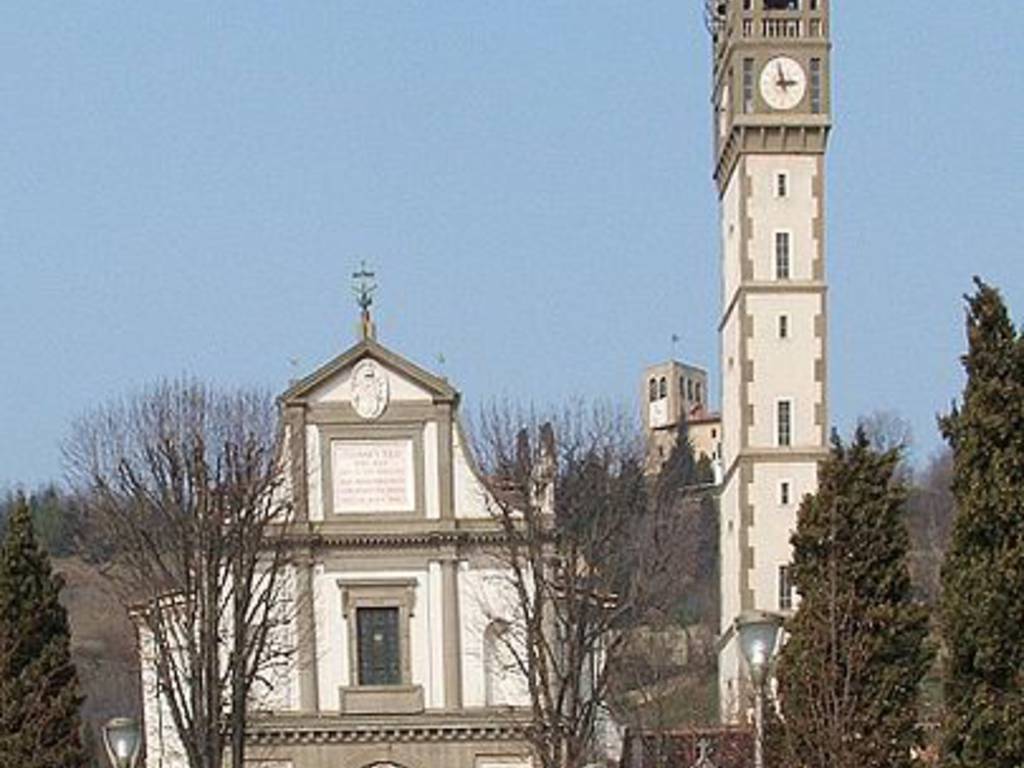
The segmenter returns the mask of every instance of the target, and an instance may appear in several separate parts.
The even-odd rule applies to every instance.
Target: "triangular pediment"
[[[371,339],[365,339],[291,386],[280,398],[286,404],[301,404],[348,399],[352,372],[364,360],[371,359],[387,370],[392,380],[393,398],[397,401],[416,401],[438,403],[455,403],[458,399],[458,393],[445,379],[438,377]]]

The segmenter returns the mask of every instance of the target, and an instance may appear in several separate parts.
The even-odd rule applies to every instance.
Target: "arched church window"
[[[665,377],[661,377],[659,385],[659,394],[660,398],[664,398],[668,396],[668,387],[667,380]]]
[[[655,402],[658,398],[658,383],[655,378],[651,378],[649,382],[649,402]]]

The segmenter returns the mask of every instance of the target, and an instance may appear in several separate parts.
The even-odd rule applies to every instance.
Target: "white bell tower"
[[[825,154],[830,125],[830,0],[708,0],[707,17],[713,40],[715,147],[715,177],[720,199],[722,279],[721,351],[724,483],[722,488],[720,525],[722,649],[719,660],[720,694],[723,720],[734,722],[746,711],[744,673],[732,628],[737,615],[750,608],[787,613],[795,600],[789,583],[790,541],[801,497],[817,488],[817,465],[826,454],[829,429],[827,401],[827,330],[825,252]]]

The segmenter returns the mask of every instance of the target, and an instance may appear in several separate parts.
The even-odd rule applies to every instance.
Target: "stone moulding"
[[[528,725],[525,720],[506,713],[498,713],[488,722],[424,722],[390,723],[348,722],[326,718],[305,719],[294,723],[282,718],[261,721],[257,719],[250,724],[247,740],[255,746],[387,743],[436,742],[497,742],[520,741],[526,738]]]
[[[376,549],[420,547],[467,546],[498,546],[506,541],[506,533],[499,531],[479,532],[455,531],[453,532],[437,532],[400,534],[396,533],[364,534],[316,534],[308,535],[294,534],[289,537],[291,546],[298,548],[361,549],[372,548]]]

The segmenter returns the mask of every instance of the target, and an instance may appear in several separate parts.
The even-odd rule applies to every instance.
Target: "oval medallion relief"
[[[370,420],[380,417],[386,409],[389,401],[389,384],[387,372],[375,361],[371,359],[367,359],[360,362],[354,369],[351,382],[351,398],[352,406],[360,417]]]

